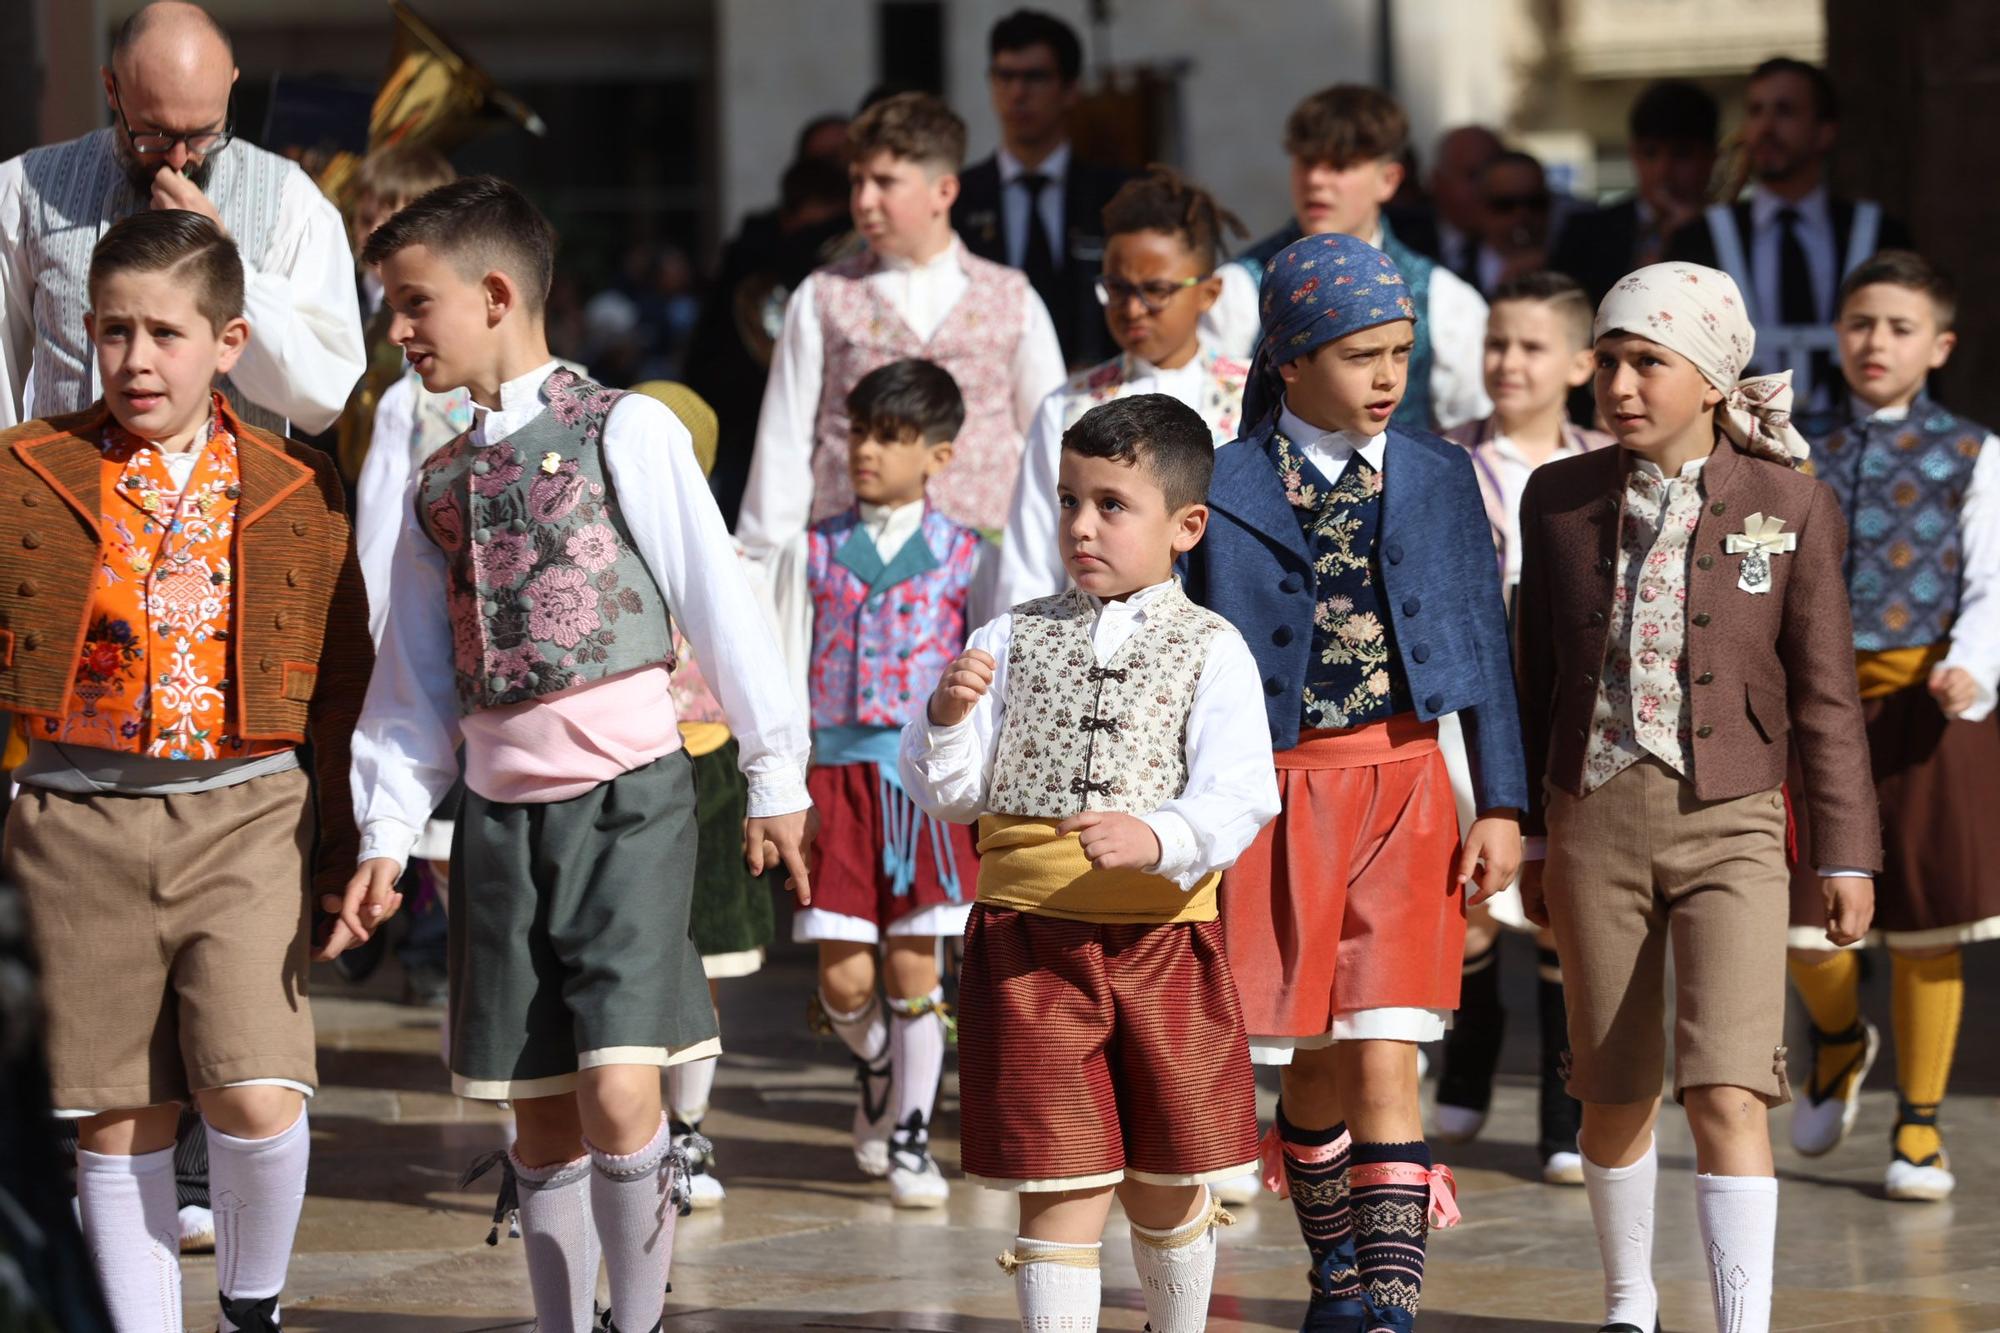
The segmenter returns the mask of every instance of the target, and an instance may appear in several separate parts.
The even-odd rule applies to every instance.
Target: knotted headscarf
[[[1283,382],[1277,367],[1306,355],[1320,346],[1363,330],[1399,320],[1417,320],[1417,311],[1398,268],[1386,254],[1359,239],[1338,232],[1302,238],[1276,255],[1267,266],[1261,288],[1260,307],[1262,331],[1245,391],[1242,420],[1253,426],[1278,407],[1283,398]]]
[[[1724,397],[1715,414],[1726,436],[1750,453],[1792,467],[1803,467],[1809,456],[1809,445],[1791,423],[1791,372],[1738,379],[1754,351],[1755,333],[1736,282],[1725,272],[1695,264],[1678,262],[1649,265],[1630,274],[1612,288],[1599,307],[1592,337],[1621,332],[1649,339],[1687,358]]]

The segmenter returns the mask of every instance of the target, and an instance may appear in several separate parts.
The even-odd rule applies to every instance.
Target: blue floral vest
[[[1314,557],[1315,595],[1313,645],[1302,698],[1301,729],[1341,729],[1379,720],[1414,707],[1382,593],[1377,567],[1383,476],[1357,452],[1334,484],[1330,484],[1314,464],[1281,433],[1273,431],[1270,447],[1273,463]]]
[[[1431,373],[1435,358],[1430,329],[1429,293],[1435,261],[1409,248],[1396,237],[1386,216],[1380,218],[1380,247],[1397,266],[1420,317],[1415,321],[1414,342],[1408,363],[1405,391],[1391,422],[1406,429],[1429,432],[1436,429],[1431,397]],[[1233,262],[1243,265],[1260,287],[1267,263],[1304,234],[1294,220],[1249,248]]]
[[[1959,610],[1961,551],[1959,512],[1987,431],[1920,395],[1903,421],[1863,419],[1834,430],[1815,447],[1814,473],[1835,492],[1850,527],[1846,574],[1852,607],[1856,649],[1868,652],[1946,642]]]
[[[462,714],[518,703],[640,667],[674,663],[671,622],[665,598],[645,561],[635,552],[602,458],[601,443],[605,422],[622,393],[596,385],[565,369],[550,374],[540,393],[548,408],[503,441],[479,448],[464,434],[424,461],[415,500],[424,530],[445,555],[457,691]]]

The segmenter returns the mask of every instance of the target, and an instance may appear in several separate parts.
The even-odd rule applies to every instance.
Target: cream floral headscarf
[[[1639,269],[1617,283],[1599,306],[1592,337],[1621,332],[1647,338],[1688,358],[1725,397],[1717,409],[1717,422],[1730,439],[1752,454],[1796,468],[1805,465],[1811,450],[1791,421],[1791,372],[1738,379],[1754,350],[1755,333],[1736,282],[1725,272],[1691,263],[1659,263]]]

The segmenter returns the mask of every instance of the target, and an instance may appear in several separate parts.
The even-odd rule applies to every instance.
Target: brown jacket
[[[330,459],[312,448],[246,425],[224,406],[225,420],[239,442],[240,494],[234,540],[230,710],[231,731],[246,740],[312,741],[320,824],[314,879],[318,891],[338,890],[353,872],[358,845],[348,778],[350,742],[373,664],[366,600],[340,484]],[[101,402],[81,413],[30,422],[0,434],[0,711],[59,717],[78,665],[101,548],[100,441],[108,413]]]
[[[1718,446],[1703,472],[1704,507],[1691,545],[1687,587],[1689,720],[1693,728],[1693,779],[1698,798],[1717,801],[1779,788],[1786,781],[1788,744],[1797,751],[1815,821],[1815,859],[1823,866],[1875,871],[1882,865],[1876,801],[1855,675],[1850,613],[1844,580],[1845,522],[1828,487],[1789,468],[1744,454],[1726,442]],[[1626,452],[1612,447],[1551,463],[1532,474],[1523,499],[1521,521],[1524,559],[1518,604],[1517,655],[1531,798],[1523,832],[1543,833],[1541,779],[1578,796],[1609,629],[1626,470]],[[1799,537],[1796,551],[1772,557],[1772,591],[1754,595],[1737,587],[1744,556],[1726,552],[1725,541],[1753,512],[1778,518]]]

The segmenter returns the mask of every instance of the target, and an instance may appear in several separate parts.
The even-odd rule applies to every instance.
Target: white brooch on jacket
[[[1740,570],[1738,587],[1747,593],[1760,594],[1768,593],[1771,586],[1771,559],[1774,555],[1796,551],[1798,538],[1796,533],[1782,531],[1784,519],[1753,512],[1746,518],[1744,532],[1730,535],[1725,538],[1725,552],[1744,555]]]

